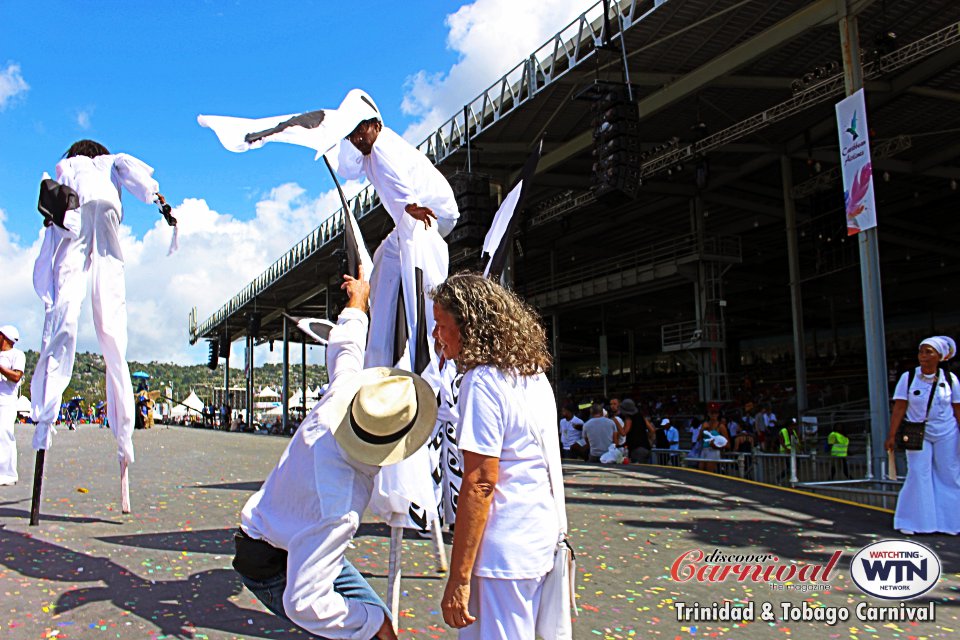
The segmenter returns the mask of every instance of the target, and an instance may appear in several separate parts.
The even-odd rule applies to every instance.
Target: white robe
[[[442,236],[451,231],[459,216],[453,191],[443,176],[423,154],[387,127],[383,126],[369,155],[363,156],[348,141],[341,142],[334,166],[340,175],[348,179],[367,178],[373,185],[382,203],[396,225],[374,254],[374,274],[371,280],[371,318],[365,366],[395,366],[422,374],[439,393],[438,359],[432,347],[433,310],[429,295],[448,275],[448,250]],[[441,449],[427,445],[411,457],[380,472],[370,505],[372,511],[391,525],[427,529],[431,520],[440,517],[442,488],[435,472]],[[399,358],[395,359],[395,329],[401,285],[408,344]],[[404,211],[408,203],[431,208],[438,217],[429,229]],[[428,357],[430,362],[427,370],[416,371],[416,362]],[[440,443],[436,433],[430,443]],[[418,270],[423,276],[418,284]]]
[[[133,391],[126,357],[127,331],[124,266],[120,242],[120,225],[122,218],[120,187],[124,187],[144,203],[152,202],[160,189],[152,176],[153,168],[126,153],[94,157],[78,156],[61,160],[57,166],[57,180],[77,191],[80,201],[78,224],[67,230],[54,226],[48,227],[34,269],[34,288],[46,307],[40,355],[31,383],[32,415],[37,425],[33,441],[34,450],[47,449],[51,446],[63,392],[70,382],[74,365],[80,308],[86,293],[88,272],[92,278],[92,303],[94,324],[106,365],[107,414],[109,425],[118,443],[118,459],[129,463],[134,461],[132,438],[134,423]]]

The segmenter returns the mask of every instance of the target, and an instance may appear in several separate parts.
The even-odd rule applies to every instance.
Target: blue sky
[[[38,349],[43,310],[31,287],[32,264],[39,249],[41,219],[35,208],[41,172],[54,172],[55,163],[74,140],[93,138],[115,152],[129,152],[150,164],[180,223],[180,252],[166,256],[170,233],[153,208],[126,194],[122,242],[126,265],[131,359],[188,362],[205,362],[206,348],[188,345],[186,315],[193,307],[204,320],[338,207],[329,176],[308,149],[276,143],[241,155],[224,151],[212,132],[196,124],[197,114],[261,117],[336,106],[349,89],[360,86],[375,98],[389,126],[416,143],[598,0],[431,0],[424,2],[220,2],[85,2],[1,0],[0,5],[0,273],[4,274],[0,322],[19,326],[24,349]],[[98,351],[89,311],[82,311],[78,349]]]
[[[74,140],[87,137],[103,142],[111,151],[129,151],[155,167],[162,189],[174,202],[186,197],[205,198],[211,207],[242,217],[252,216],[255,200],[265,189],[291,180],[316,193],[332,185],[308,150],[274,144],[265,152],[234,155],[221,148],[212,134],[196,125],[197,113],[263,116],[334,106],[352,86],[362,86],[378,100],[389,124],[402,132],[413,119],[399,110],[406,77],[420,69],[448,69],[457,56],[445,46],[444,18],[463,3],[451,0],[381,4],[370,10],[367,3],[339,2],[10,2],[0,4],[0,66],[15,60],[30,89],[0,113],[0,206],[9,212],[8,228],[24,238],[36,229],[36,184],[41,170],[52,171],[58,158]],[[155,221],[150,207],[127,211],[127,221],[138,235]]]

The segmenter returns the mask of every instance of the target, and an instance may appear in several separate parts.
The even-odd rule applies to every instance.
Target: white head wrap
[[[920,348],[924,345],[928,345],[935,349],[941,356],[942,361],[946,361],[950,359],[956,354],[957,348],[955,341],[951,338],[947,336],[934,336],[924,339],[920,344]]]

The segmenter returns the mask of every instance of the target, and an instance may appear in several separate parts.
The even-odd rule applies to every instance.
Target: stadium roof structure
[[[792,319],[785,194],[795,205],[802,317],[807,331],[864,328],[857,240],[846,235],[834,104],[845,95],[839,20],[845,10],[857,18],[872,147],[885,316],[953,312],[960,288],[960,226],[954,221],[960,197],[960,4],[954,0],[776,0],[625,0],[596,4],[450,118],[419,146],[447,175],[468,170],[488,175],[495,189],[505,193],[536,141],[544,138],[544,153],[515,244],[512,285],[547,317],[555,315],[560,360],[597,359],[597,335],[607,335],[612,352],[659,354],[687,340],[705,299],[717,304],[724,320],[724,344],[791,333]],[[203,323],[191,317],[190,340],[243,337],[252,313],[262,317],[258,341],[281,338],[283,314],[324,316],[336,305],[342,213],[337,212]],[[595,124],[590,92],[627,79],[640,113],[642,185],[636,198],[613,202],[595,197],[592,171]],[[351,202],[368,244],[374,247],[393,225],[369,187]],[[476,262],[477,246],[452,246],[451,268]]]

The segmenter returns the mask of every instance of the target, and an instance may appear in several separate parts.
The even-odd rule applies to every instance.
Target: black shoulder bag
[[[66,212],[79,207],[79,197],[76,191],[69,186],[63,185],[52,179],[48,178],[41,181],[38,203],[38,210],[44,218],[44,226],[49,226],[53,224],[65,229],[64,220]]]
[[[929,413],[932,406],[933,399],[937,391],[940,377],[940,371],[938,368],[937,373],[937,377],[931,386],[924,421],[920,422],[909,421],[905,419],[901,421],[897,436],[898,449],[907,451],[922,450],[925,432],[926,421],[929,417]],[[914,369],[908,375],[908,394],[912,383]]]

